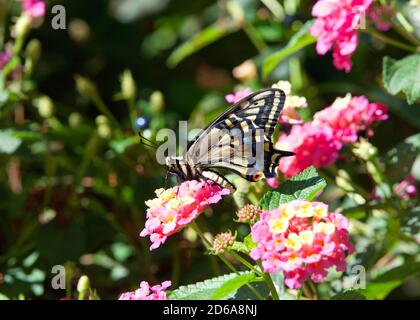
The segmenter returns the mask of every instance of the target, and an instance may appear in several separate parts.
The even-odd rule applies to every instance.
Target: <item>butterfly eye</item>
[[[257,181],[263,178],[264,176],[265,175],[261,172],[256,172],[258,173],[253,174],[252,179],[253,177],[253,181]]]

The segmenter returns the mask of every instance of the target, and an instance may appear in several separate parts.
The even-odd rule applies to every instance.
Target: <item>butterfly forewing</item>
[[[271,141],[273,133],[285,101],[285,93],[278,89],[267,89],[252,94],[232,106],[203,130],[189,145],[184,157],[189,165],[197,167],[203,172],[207,169],[218,168],[230,170],[251,181],[256,181],[262,178],[275,176],[279,158],[290,153],[275,150]]]

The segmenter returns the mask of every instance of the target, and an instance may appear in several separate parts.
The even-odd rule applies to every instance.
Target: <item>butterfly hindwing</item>
[[[274,149],[271,139],[285,101],[285,93],[278,89],[266,89],[250,95],[232,106],[203,130],[188,146],[185,158],[191,166],[198,166],[203,170],[217,168],[226,169],[234,172],[251,181],[257,181],[261,179],[275,176],[279,158],[282,156],[291,155],[291,153]]]

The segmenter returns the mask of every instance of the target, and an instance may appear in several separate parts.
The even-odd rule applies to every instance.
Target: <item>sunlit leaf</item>
[[[227,299],[233,297],[238,289],[247,283],[257,281],[257,279],[253,272],[248,271],[246,272],[240,272],[239,274],[233,273],[210,279],[186,286],[182,286],[168,294],[168,298],[171,300],[198,300],[221,299]]]
[[[347,290],[347,291],[337,294],[330,298],[330,300],[366,300],[366,297],[358,291],[356,290]]]
[[[264,210],[271,210],[279,207],[279,205],[295,200],[311,200],[326,187],[326,183],[324,179],[319,176],[315,168],[309,167],[301,173],[282,183],[276,191],[270,191],[266,193],[260,201],[259,206]]]
[[[385,88],[392,94],[395,95],[402,91],[406,96],[407,102],[411,104],[415,103],[420,97],[420,54],[416,53],[408,56],[400,60],[396,60],[386,56],[383,60],[383,79]]]
[[[221,38],[238,30],[237,26],[233,24],[224,24],[216,23],[205,28],[199,33],[179,46],[172,52],[167,61],[168,65],[172,68],[179,64],[182,60],[208,45],[220,39]]]
[[[290,40],[287,45],[280,50],[267,57],[263,63],[262,72],[263,77],[267,77],[276,67],[281,61],[303,48],[315,42],[316,38],[309,33],[309,28],[312,26],[313,22],[312,20],[305,23],[301,28]]]

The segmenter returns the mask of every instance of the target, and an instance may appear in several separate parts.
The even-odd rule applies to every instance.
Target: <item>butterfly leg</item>
[[[230,190],[231,194],[232,194],[236,191],[236,187],[226,179],[222,176],[214,171],[210,170],[206,170],[201,173],[202,177],[206,180],[208,180],[212,181],[222,188],[226,188]]]

